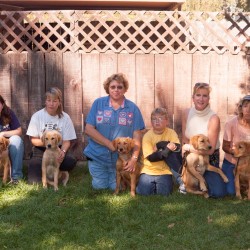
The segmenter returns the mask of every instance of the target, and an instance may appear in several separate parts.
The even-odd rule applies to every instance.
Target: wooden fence
[[[192,105],[191,92],[196,81],[208,82],[212,85],[211,105],[221,118],[222,135],[224,125],[229,116],[233,115],[240,97],[250,92],[250,30],[249,13],[226,15],[219,13],[213,13],[122,11],[65,11],[61,12],[0,12],[0,92],[19,117],[25,134],[32,114],[44,106],[44,93],[50,86],[56,86],[62,89],[64,94],[64,110],[70,114],[76,128],[78,140],[81,141],[84,130],[84,120],[95,98],[105,95],[102,83],[107,77],[116,72],[122,72],[126,74],[129,80],[130,84],[126,97],[137,103],[143,114],[147,127],[150,127],[150,114],[154,107],[161,106],[169,108],[170,124],[181,136],[181,113],[183,109]],[[27,158],[31,147],[28,139],[25,135],[25,158]],[[80,149],[77,154],[80,159],[81,154]]]

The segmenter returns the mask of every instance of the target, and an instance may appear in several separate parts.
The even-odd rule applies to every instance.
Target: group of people
[[[184,111],[182,117],[182,148],[177,134],[174,130],[168,127],[168,114],[166,109],[160,107],[153,110],[151,114],[151,122],[152,128],[144,134],[145,126],[142,115],[137,105],[124,96],[130,84],[123,73],[117,73],[107,78],[103,85],[108,96],[97,98],[94,102],[86,119],[85,133],[89,137],[88,144],[82,153],[87,157],[89,171],[92,178],[92,188],[97,189],[109,189],[114,190],[116,186],[116,163],[118,155],[112,142],[116,137],[130,137],[134,139],[135,145],[131,159],[125,164],[125,170],[130,172],[134,171],[136,163],[142,150],[143,165],[136,192],[141,195],[147,195],[158,194],[167,196],[173,192],[174,181],[178,184],[180,193],[186,193],[185,188],[178,170],[181,165],[181,159],[177,156],[187,151],[195,152],[194,148],[189,144],[189,139],[196,134],[203,134],[208,136],[212,147],[208,152],[211,166],[219,167],[220,159],[220,144],[219,140],[220,126],[220,120],[217,114],[211,110],[209,102],[211,87],[206,83],[195,83],[192,98],[194,106]],[[45,107],[33,114],[27,132],[33,146],[28,168],[28,183],[39,183],[41,179],[41,172],[42,156],[45,148],[41,140],[42,133],[47,130],[58,129],[62,135],[61,152],[58,160],[61,164],[60,169],[64,171],[71,171],[76,164],[76,159],[67,153],[71,140],[77,139],[72,120],[63,110],[62,103],[62,92],[57,88],[53,87],[46,92]],[[236,160],[233,156],[233,145],[240,140],[250,140],[250,95],[243,97],[238,107],[238,115],[226,123],[222,147],[225,153],[222,169],[230,181],[226,184],[217,173],[206,171],[204,177],[207,183],[209,196],[217,198],[235,194],[234,183],[234,171]],[[10,144],[9,149],[12,166],[11,171],[11,183],[17,183],[23,176],[22,171],[23,143],[21,138],[22,130],[19,122],[15,114],[6,104],[4,100],[0,95],[0,136],[10,137]],[[165,142],[164,147],[159,150],[158,143]]]

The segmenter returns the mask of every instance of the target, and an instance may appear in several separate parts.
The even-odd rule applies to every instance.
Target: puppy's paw
[[[227,183],[229,182],[228,178],[225,176],[223,179],[224,182]]]
[[[207,192],[207,188],[205,184],[200,184],[200,190],[203,192]]]
[[[236,194],[236,197],[241,200],[242,200],[242,198],[241,194]]]
[[[204,192],[204,197],[207,198],[209,198],[209,194],[206,192],[205,194]]]

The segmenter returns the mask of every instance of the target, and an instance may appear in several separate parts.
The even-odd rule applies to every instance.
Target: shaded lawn
[[[85,163],[80,163],[70,175],[70,180],[66,188],[59,186],[59,191],[55,193],[52,187],[44,191],[41,185],[28,185],[24,182],[14,187],[4,187],[0,189],[0,249],[250,249],[250,218],[249,213],[250,201],[240,201],[235,198],[213,199],[206,199],[200,196],[179,194],[176,190],[169,198],[159,196],[143,197],[137,196],[133,199],[128,192],[115,196],[109,191],[96,191],[91,188],[91,180]]]

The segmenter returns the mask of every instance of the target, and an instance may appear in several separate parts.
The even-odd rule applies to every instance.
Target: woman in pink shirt
[[[238,115],[233,118],[226,123],[225,126],[222,149],[225,153],[224,162],[223,160],[222,169],[226,176],[228,177],[229,181],[226,185],[227,193],[229,195],[235,195],[234,172],[235,165],[237,162],[237,158],[233,157],[233,148],[236,142],[241,141],[250,141],[250,95],[245,95],[240,102],[238,108]]]

